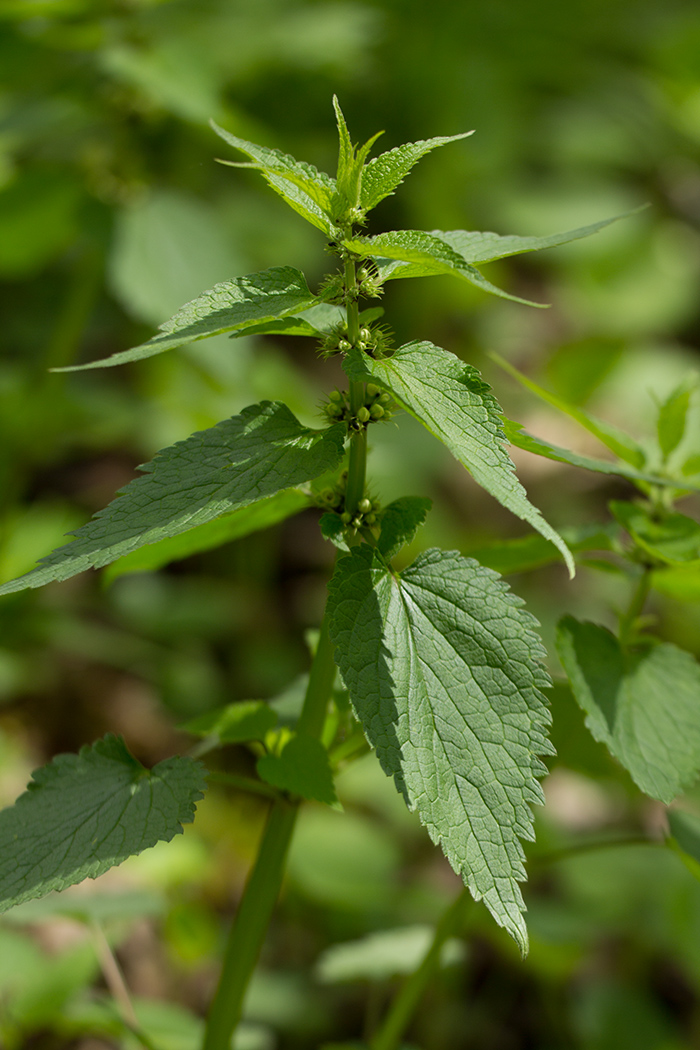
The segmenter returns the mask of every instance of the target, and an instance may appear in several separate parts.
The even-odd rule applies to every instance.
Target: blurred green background
[[[320,397],[341,379],[303,340],[217,338],[121,369],[57,376],[46,369],[106,356],[142,341],[183,302],[218,281],[277,264],[301,267],[314,288],[328,263],[322,238],[270,193],[256,174],[216,165],[225,150],[207,120],[333,172],[337,148],[330,97],[337,92],[356,141],[386,128],[380,147],[476,128],[475,136],[431,155],[373,215],[372,233],[387,227],[493,229],[500,233],[548,234],[651,202],[652,207],[591,239],[489,267],[486,275],[512,292],[553,304],[545,312],[490,298],[445,277],[390,285],[382,303],[398,340],[428,338],[481,367],[507,412],[547,439],[598,455],[589,440],[514,386],[485,355],[493,349],[544,384],[643,437],[653,430],[654,404],[696,367],[700,338],[700,9],[681,0],[463,0],[2,0],[0,7],[0,580],[22,573],[111,497],[156,450],[266,397],[284,399],[304,422],[315,423]],[[658,829],[663,818],[585,732],[570,696],[562,685],[552,693],[557,747],[526,890],[533,946],[527,963],[475,905],[462,946],[454,946],[409,1035],[422,1050],[680,1050],[700,1046],[700,886],[673,855],[646,845],[586,853],[548,864],[546,855],[570,843]],[[332,555],[310,514],[156,573],[125,575],[106,587],[96,573],[0,601],[0,803],[13,802],[34,766],[110,731],[122,732],[134,754],[149,764],[190,745],[177,724],[220,703],[276,695],[308,665],[304,633],[319,622]],[[0,1041],[10,1049],[127,1046],[106,1000],[85,916],[97,911],[159,1050],[190,1050],[215,979],[217,951],[242,885],[264,814],[263,803],[213,787],[184,837],[122,866],[96,885],[7,917],[0,923]],[[362,1038],[383,1010],[399,973],[458,885],[370,756],[339,775],[343,814],[308,806],[295,841],[287,886],[251,994],[239,1050],[288,1050]],[[469,551],[522,530],[407,418],[376,435],[369,480],[381,498],[430,492],[436,505],[420,540]],[[624,483],[522,455],[517,463],[531,496],[556,527],[608,520],[606,502],[631,495]],[[541,621],[548,649],[557,617],[566,610],[607,623],[627,594],[618,579],[583,567],[573,584],[560,565],[511,579]],[[700,620],[697,602],[655,599],[660,634],[699,654]],[[385,937],[343,952],[334,946],[379,932]],[[248,754],[223,755],[227,769],[251,768]]]

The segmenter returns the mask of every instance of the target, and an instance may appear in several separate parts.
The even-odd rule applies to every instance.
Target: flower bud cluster
[[[356,431],[366,427],[369,423],[390,420],[396,407],[388,393],[382,391],[374,384],[369,383],[366,388],[366,394],[364,403],[354,415],[351,409],[347,392],[335,390],[330,393],[328,401],[323,405],[323,411],[330,422],[346,422],[349,428]]]
[[[367,497],[363,497],[359,502],[354,516],[348,511],[344,511],[340,514],[341,520],[345,526],[351,528],[355,531],[363,527],[370,527],[376,524],[380,507],[379,501],[371,499]]]

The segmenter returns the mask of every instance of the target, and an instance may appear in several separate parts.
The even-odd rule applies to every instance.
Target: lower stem
[[[469,898],[468,892],[465,888],[458,895],[438,922],[432,942],[422,962],[406,981],[395,998],[380,1028],[370,1043],[370,1050],[397,1050],[408,1026],[428,985],[439,965],[442,949],[449,936],[458,930],[466,903]]]
[[[232,1035],[241,1018],[246,991],[258,958],[283,881],[287,855],[292,838],[300,802],[279,797],[271,806],[256,860],[249,876],[229,935],[218,985],[207,1020],[203,1050],[230,1050]],[[317,738],[321,735],[336,671],[326,617],[324,617],[318,644],[311,670],[304,704],[297,730]]]

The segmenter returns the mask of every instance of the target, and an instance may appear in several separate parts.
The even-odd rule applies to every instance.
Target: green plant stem
[[[634,590],[627,611],[620,617],[619,626],[619,633],[620,641],[623,646],[630,643],[636,622],[641,614],[651,586],[651,570],[650,566],[645,566]]]
[[[370,1042],[370,1050],[397,1050],[404,1034],[432,977],[439,966],[441,951],[449,936],[459,930],[464,909],[469,897],[468,892],[465,888],[458,895],[438,922],[432,942],[420,965],[401,987],[376,1035]]]
[[[276,800],[280,799],[280,791],[264,782],[248,776],[221,772],[208,772],[208,781],[225,785],[243,792],[260,795],[269,799]]]
[[[354,516],[358,509],[358,504],[364,495],[366,474],[367,444],[367,428],[363,426],[360,430],[353,432],[350,441],[348,468],[345,496],[345,510]],[[356,264],[351,258],[345,261],[345,276],[346,290],[349,296],[346,310],[348,341],[356,347],[360,340],[359,307],[357,296]],[[350,409],[353,416],[357,416],[358,411],[365,404],[365,385],[361,382],[351,382],[349,390]]]
[[[256,860],[249,876],[229,935],[218,985],[207,1020],[203,1050],[229,1050],[233,1033],[241,1017],[245,994],[259,955],[283,880],[287,855],[293,834],[300,801],[278,798],[271,806]],[[336,671],[326,617],[324,617],[318,644],[311,671],[298,731],[320,738]]]

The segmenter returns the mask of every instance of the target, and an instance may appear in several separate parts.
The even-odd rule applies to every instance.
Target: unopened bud
[[[366,388],[366,392],[369,397],[372,398],[376,397],[379,393],[379,388],[375,384],[369,383]]]
[[[330,400],[337,402],[343,401],[343,394],[338,390],[332,390],[329,395]]]
[[[341,519],[344,524],[349,524],[352,519],[352,515],[346,511],[341,515]]]
[[[360,338],[365,341],[371,340],[371,333],[370,328],[364,327],[360,329]]]
[[[365,423],[369,421],[370,417],[370,412],[365,406],[361,406],[357,413],[357,418],[361,423]]]
[[[370,411],[371,418],[378,420],[385,416],[385,412],[381,405],[376,403],[371,406]]]
[[[348,352],[352,347],[348,340],[344,339],[341,339],[338,344],[339,350],[343,352]]]
[[[380,395],[379,400],[382,404],[388,404],[391,400],[391,395],[385,392]]]
[[[359,501],[358,506],[358,510],[365,514],[372,510],[372,504],[370,500],[365,497]]]

